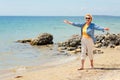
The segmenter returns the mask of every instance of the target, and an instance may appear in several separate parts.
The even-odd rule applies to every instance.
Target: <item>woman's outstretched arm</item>
[[[73,23],[73,22],[66,20],[64,20],[64,23],[72,25]]]

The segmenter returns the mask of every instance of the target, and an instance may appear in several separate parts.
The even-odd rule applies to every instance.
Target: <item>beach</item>
[[[0,21],[0,39],[1,43],[0,48],[0,80],[119,80],[120,78],[120,59],[119,61],[120,53],[120,49],[116,50],[116,48],[97,48],[105,52],[102,54],[95,54],[94,57],[95,60],[94,65],[95,69],[90,69],[89,63],[89,59],[87,57],[85,64],[85,69],[80,71],[76,70],[80,67],[80,52],[77,53],[79,54],[66,54],[66,52],[60,52],[57,50],[58,46],[57,43],[65,41],[75,34],[80,34],[80,29],[63,23],[63,20],[66,19],[77,22],[82,22],[85,20],[78,20],[85,17],[81,16],[1,16]],[[115,33],[115,34],[119,33],[120,19],[118,15],[118,17],[114,16],[94,16],[95,18],[95,23],[102,26],[108,26],[110,29],[109,33]],[[49,33],[53,35],[53,40],[54,44],[49,46],[48,45],[42,46],[33,46],[27,43],[17,43],[16,40],[32,39],[36,38],[40,33],[44,33],[45,32]],[[104,33],[100,32],[101,35],[102,34],[106,34],[106,32]],[[96,32],[95,35],[100,34]],[[110,46],[114,47],[114,44]]]
[[[119,61],[120,54],[120,50],[116,50],[114,47],[114,49],[110,48],[105,48],[107,49],[99,49],[101,50],[105,53],[101,54],[95,54],[94,57],[94,69],[91,69],[89,65],[89,61],[87,57],[85,64],[85,69],[83,70],[77,70],[80,66],[80,57],[78,56],[73,60],[65,63],[49,66],[52,64],[46,64],[41,66],[37,66],[26,68],[25,70],[21,70],[21,73],[17,72],[18,71],[13,70],[14,75],[12,75],[6,78],[6,79],[4,77],[4,80],[118,80],[120,79],[120,59]]]
[[[64,21],[64,19],[70,20],[70,21],[83,23],[84,21],[84,16],[0,16],[0,43],[1,41],[0,48],[0,70],[1,70],[23,66],[40,65],[41,63],[45,63],[57,58],[64,58],[64,56],[58,55],[56,49],[53,51],[54,50],[46,51],[45,49],[41,48],[37,48],[28,44],[26,44],[16,43],[17,40],[29,39],[37,37],[39,34],[47,32],[53,35],[53,40],[54,44],[65,41],[75,34],[80,34],[80,28],[75,27],[70,25],[66,25],[63,21]],[[100,15],[102,16],[93,16],[94,18],[93,22],[94,22],[98,25],[105,27],[109,27],[110,29],[109,33],[115,33],[115,34],[119,33],[120,27],[120,17],[118,16],[104,16]],[[105,33],[107,32],[103,33],[100,31],[95,31],[95,35],[98,34],[107,34]]]
[[[119,11],[120,5],[120,0],[112,1],[114,0],[96,0],[92,1],[82,0],[68,0],[70,1],[64,0],[0,0],[0,80],[120,80],[120,9]],[[86,59],[84,64],[84,58]],[[94,45],[94,50],[93,48]]]

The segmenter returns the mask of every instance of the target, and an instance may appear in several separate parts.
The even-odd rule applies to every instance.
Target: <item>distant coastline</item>
[[[10,17],[12,16],[17,17],[84,17],[84,15],[70,15],[72,16],[64,15],[65,16],[61,15],[0,15],[0,17],[4,16],[3,17],[5,16]],[[120,15],[94,15],[94,14],[91,16],[101,16],[108,17],[106,16],[111,17],[120,17]]]

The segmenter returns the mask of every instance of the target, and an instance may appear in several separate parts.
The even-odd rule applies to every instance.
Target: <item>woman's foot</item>
[[[93,64],[91,64],[91,68],[94,68]]]
[[[80,68],[77,70],[84,70],[84,68]]]
[[[91,66],[91,69],[94,69],[94,66]]]

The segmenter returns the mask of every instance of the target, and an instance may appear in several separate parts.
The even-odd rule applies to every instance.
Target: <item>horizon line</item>
[[[74,16],[78,17],[76,16],[83,16],[85,15],[0,15],[1,17],[4,16],[22,16],[20,17],[25,16],[34,16],[32,17],[37,16],[35,17],[40,16],[44,16],[42,17],[46,16],[50,17],[51,16],[56,17],[54,16],[58,17],[60,16],[60,17],[64,16],[62,17],[67,16],[65,17],[69,16],[67,17],[71,16],[75,17]],[[120,16],[120,15],[91,15],[94,16]]]

